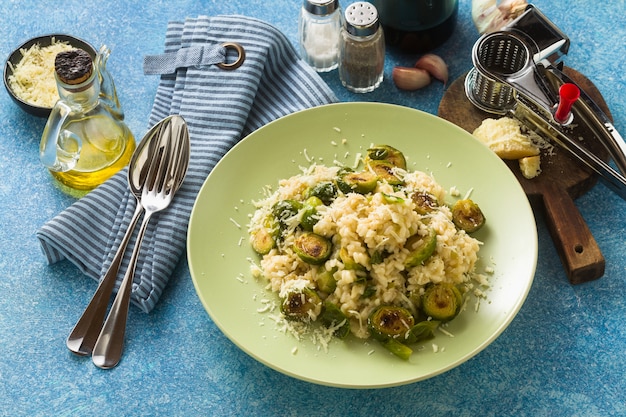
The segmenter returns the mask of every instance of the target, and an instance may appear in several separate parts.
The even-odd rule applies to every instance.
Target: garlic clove
[[[428,71],[418,68],[395,66],[392,72],[392,78],[396,86],[401,89],[410,91],[417,90],[426,86],[431,83],[431,77]]]
[[[426,54],[421,57],[415,64],[415,68],[426,70],[431,76],[440,81],[445,85],[448,80],[448,68],[445,62],[442,58],[437,55],[433,54]]]

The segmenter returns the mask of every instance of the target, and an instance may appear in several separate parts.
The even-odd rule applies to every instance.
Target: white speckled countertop
[[[74,201],[56,189],[38,159],[39,140],[45,121],[23,113],[4,91],[0,94],[0,162],[2,169],[0,212],[2,217],[0,275],[0,416],[166,415],[259,416],[625,416],[626,409],[626,203],[600,183],[576,202],[607,261],[603,278],[573,287],[568,281],[541,214],[537,213],[539,256],[535,279],[525,304],[509,327],[486,349],[461,366],[422,382],[377,390],[349,390],[319,386],[285,376],[252,359],[230,342],[210,320],[194,290],[186,260],[182,260],[155,310],[147,315],[132,306],[129,319],[129,338],[122,364],[107,372],[66,351],[65,338],[95,290],[96,284],[68,263],[47,266],[34,233],[46,221]],[[240,14],[259,18],[276,26],[295,44],[299,0],[230,0],[125,1],[67,0],[57,5],[41,0],[4,1],[0,24],[0,56],[6,57],[11,49],[30,37],[53,32],[71,33],[97,45],[105,43],[113,49],[108,68],[113,73],[129,127],[140,138],[145,130],[159,78],[142,74],[143,55],[162,52],[167,22],[197,15]],[[541,0],[534,3],[572,39],[566,64],[587,76],[599,89],[612,112],[617,130],[626,135],[626,19],[626,3],[583,0],[556,2]],[[389,52],[383,86],[371,94],[355,95],[342,88],[335,71],[322,76],[342,101],[373,101],[400,104],[435,114],[444,90],[439,82],[413,94],[396,90],[391,81],[392,66],[410,64],[416,57]],[[448,63],[453,80],[471,68],[471,49],[478,36],[470,18],[470,0],[461,0],[457,27],[451,39],[436,50]]]

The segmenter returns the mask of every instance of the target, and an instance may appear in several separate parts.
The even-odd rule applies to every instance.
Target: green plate
[[[198,295],[211,318],[230,340],[255,359],[278,371],[296,378],[323,385],[351,388],[372,388],[396,386],[426,379],[462,364],[485,348],[503,332],[522,306],[533,280],[537,258],[537,237],[535,220],[526,196],[510,170],[496,155],[465,131],[442,119],[414,109],[392,105],[372,103],[339,103],[298,112],[270,123],[238,143],[216,166],[201,189],[193,209],[189,226],[187,252],[192,279]],[[253,201],[263,198],[263,187],[270,185],[276,188],[278,180],[300,173],[299,167],[310,165],[310,160],[330,166],[336,160],[352,166],[358,153],[364,153],[370,144],[388,144],[404,152],[410,170],[430,171],[445,189],[456,187],[462,195],[469,192],[485,213],[488,224],[474,236],[483,241],[478,268],[492,267],[494,272],[489,275],[491,286],[476,310],[473,297],[467,307],[447,328],[450,335],[439,332],[407,361],[396,358],[374,341],[366,342],[353,338],[346,341],[333,340],[326,351],[307,339],[298,341],[292,335],[280,332],[267,313],[261,313],[264,299],[277,298],[250,274],[250,261],[259,259],[249,246],[246,230],[250,215],[254,210]]]

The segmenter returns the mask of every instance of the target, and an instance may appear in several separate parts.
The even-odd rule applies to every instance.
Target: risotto
[[[341,337],[349,333],[361,339],[373,337],[388,347],[388,341],[402,348],[418,339],[414,333],[418,323],[429,323],[428,329],[420,338],[432,336],[432,331],[439,323],[452,320],[461,307],[464,290],[474,271],[481,243],[469,234],[483,225],[484,218],[477,205],[472,215],[455,205],[446,205],[447,192],[426,172],[408,170],[402,153],[384,144],[369,149],[360,172],[343,167],[314,164],[293,177],[280,180],[276,191],[267,191],[267,197],[255,203],[256,208],[249,225],[252,247],[262,256],[253,271],[281,299],[281,314],[289,321],[309,326],[319,322]],[[452,310],[452,314],[440,316],[425,307],[430,302]],[[456,218],[459,213],[474,223],[477,212],[480,217],[476,226],[468,229]],[[438,293],[433,300],[425,300],[434,285],[451,291],[447,294]],[[402,156],[400,162],[390,157],[390,152]],[[395,333],[388,328],[400,326]],[[465,204],[474,203],[467,199],[461,199]]]

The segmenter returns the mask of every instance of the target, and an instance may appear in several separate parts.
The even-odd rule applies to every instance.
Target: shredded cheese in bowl
[[[33,44],[29,49],[21,48],[22,59],[15,65],[8,61],[8,64],[12,71],[12,74],[8,76],[8,84],[13,93],[20,99],[29,104],[40,107],[51,108],[59,99],[55,78],[54,74],[55,70],[54,66],[56,55],[61,52],[74,49],[69,43],[53,38],[50,46],[41,47],[39,43]]]

